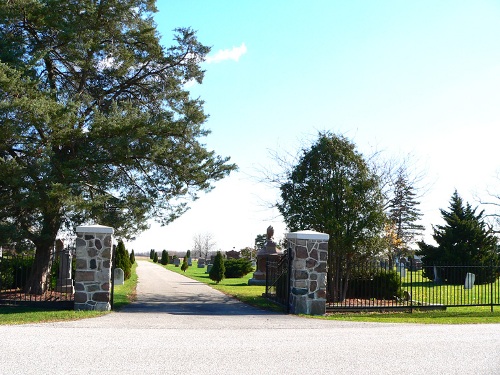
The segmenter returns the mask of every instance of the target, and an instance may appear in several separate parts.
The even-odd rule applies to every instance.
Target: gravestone
[[[205,266],[205,259],[201,258],[199,258],[198,261],[198,268],[204,268]]]
[[[238,251],[233,250],[226,252],[226,255],[227,259],[239,259],[240,257],[240,252]]]
[[[59,261],[59,273],[58,278],[56,282],[56,291],[64,293],[74,293],[72,274],[72,257],[69,249],[62,250],[63,245],[62,240],[57,240],[61,242],[55,244],[58,251]]]
[[[179,258],[175,258],[174,261],[174,263],[175,267],[179,267],[180,265],[180,260]]]
[[[438,270],[436,266],[433,267],[434,277],[434,282],[437,284],[441,284],[441,278],[439,276]]]
[[[248,285],[259,285],[266,286],[266,263],[269,261],[278,261],[280,253],[279,254],[276,248],[276,244],[273,239],[274,231],[273,227],[269,226],[267,229],[267,237],[266,241],[261,249],[257,253],[256,266],[256,270],[253,274],[252,278],[248,280]]]
[[[190,258],[189,257],[187,261],[188,265],[188,266],[192,266],[192,259]]]
[[[474,286],[475,278],[475,274],[471,273],[467,273],[465,279],[464,285],[464,289],[472,289]]]
[[[406,271],[405,264],[401,263],[398,263],[397,266],[397,272],[400,273],[400,277],[402,278],[406,277]]]
[[[124,283],[124,273],[123,269],[119,268],[115,268],[114,273],[114,285],[123,285]]]
[[[208,274],[209,274],[213,266],[213,264],[207,264],[207,269],[205,273]]]

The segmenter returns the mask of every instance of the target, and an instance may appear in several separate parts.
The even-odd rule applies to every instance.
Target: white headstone
[[[471,273],[467,273],[465,278],[464,289],[472,289],[474,285],[475,279],[475,274]]]
[[[124,283],[124,271],[120,268],[115,268],[114,273],[114,284],[117,285],[123,285]]]

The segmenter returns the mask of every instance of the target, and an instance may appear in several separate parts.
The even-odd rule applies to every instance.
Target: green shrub
[[[160,263],[163,265],[167,265],[168,263],[168,253],[165,249],[164,251],[163,249],[161,258]]]
[[[181,266],[181,270],[185,272],[188,268],[189,267],[187,259],[189,258],[185,257],[184,256],[183,262]]]
[[[116,268],[120,268],[123,270],[124,274],[124,279],[126,280],[130,278],[131,276],[131,267],[130,256],[125,248],[123,241],[119,240],[116,250],[115,262]]]
[[[154,258],[155,253],[156,253],[154,249],[151,249],[150,252],[150,259],[153,260]]]
[[[373,298],[378,299],[393,299],[401,296],[401,282],[399,274],[392,270],[385,270],[381,269],[377,270],[372,270],[366,269],[361,271],[357,270],[351,276],[348,283],[347,298],[358,298],[369,299]]]
[[[156,263],[158,263],[158,256],[156,252],[154,252],[153,258],[153,262]]]
[[[253,271],[253,268],[250,260],[243,258],[238,259],[226,259],[224,262],[225,270],[224,274],[226,278],[240,278],[244,276]]]
[[[217,253],[215,257],[213,265],[209,273],[209,278],[217,283],[217,284],[224,279],[225,270],[224,261],[222,257],[221,251],[217,251]]]
[[[132,265],[135,263],[135,256],[133,248],[132,251],[130,255],[130,261]]]

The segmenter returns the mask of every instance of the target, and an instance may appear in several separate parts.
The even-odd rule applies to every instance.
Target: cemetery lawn
[[[333,313],[326,316],[303,316],[311,318],[334,320],[368,322],[391,323],[445,324],[469,324],[500,323],[500,306],[495,306],[493,312],[490,311],[490,307],[473,307],[449,308],[445,311],[422,311],[414,310],[413,313],[405,312],[392,312],[382,313],[378,312],[354,313]],[[198,268],[195,260],[192,265],[185,272],[171,264],[163,266],[158,262],[158,265],[172,271],[193,279],[204,283],[215,289],[232,296],[243,302],[253,306],[276,311],[282,311],[278,306],[261,296],[265,291],[265,286],[248,286],[248,280],[253,276],[253,272],[242,278],[236,279],[224,279],[218,284],[210,280],[205,268]]]
[[[92,311],[56,310],[51,310],[32,307],[12,306],[0,306],[0,325],[9,325],[50,322],[61,321],[76,320],[101,316],[110,312]],[[137,277],[136,272],[137,262],[132,266],[132,275],[130,279],[125,281],[124,285],[116,286],[114,292],[114,310],[118,309],[132,301],[135,296],[135,291],[137,283]]]

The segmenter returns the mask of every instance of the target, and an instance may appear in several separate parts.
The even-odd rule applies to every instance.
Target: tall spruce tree
[[[418,254],[423,256],[424,270],[424,276],[433,279],[439,278],[451,284],[460,284],[464,283],[466,273],[471,272],[476,274],[475,282],[479,284],[493,282],[499,275],[498,267],[500,263],[500,259],[497,250],[497,239],[492,230],[484,221],[484,210],[476,214],[477,208],[473,209],[469,203],[464,203],[456,190],[451,197],[449,211],[443,209],[439,210],[446,224],[433,227],[434,232],[433,237],[438,246],[431,245],[422,241],[418,243],[419,249]],[[434,276],[434,265],[447,265],[473,266],[486,266],[491,268],[474,268],[469,269],[462,267],[458,271],[443,267],[435,267],[439,274]]]
[[[425,227],[418,223],[422,215],[418,207],[419,203],[416,199],[415,189],[410,183],[407,176],[400,170],[394,183],[393,195],[388,204],[388,215],[389,223],[387,227],[386,234],[390,236],[390,260],[407,254],[411,244],[414,242],[416,237],[421,234]]]
[[[153,17],[156,9],[154,0],[97,1],[91,0],[10,0],[0,2],[0,187],[0,237],[15,241],[29,240],[36,248],[36,257],[27,291],[31,293],[42,293],[50,267],[50,253],[59,230],[63,228],[70,230],[82,223],[97,223],[114,227],[116,235],[128,239],[147,228],[148,218],[154,218],[166,225],[186,211],[189,200],[212,188],[214,182],[228,175],[236,167],[207,148],[200,140],[210,132],[202,127],[207,118],[200,99],[190,97],[186,83],[191,81],[202,82],[204,73],[200,66],[210,48],[199,43],[193,30],[189,28],[176,29],[173,47],[162,47]]]

